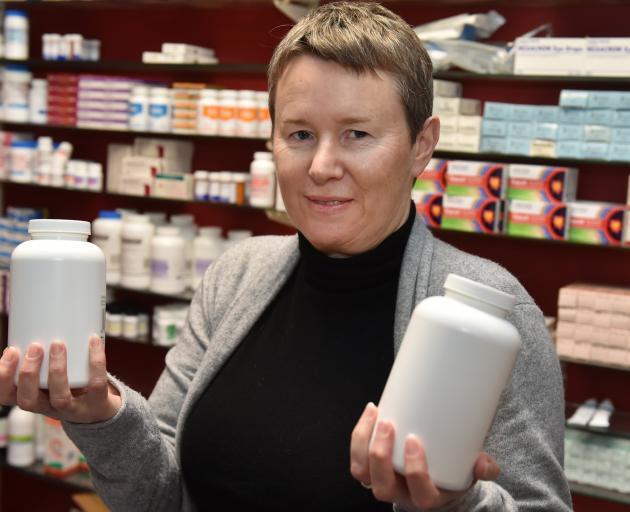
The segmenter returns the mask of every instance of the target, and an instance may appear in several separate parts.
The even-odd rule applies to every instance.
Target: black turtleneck
[[[367,402],[378,402],[393,361],[393,328],[399,273],[403,255],[415,216],[413,204],[406,223],[373,250],[350,258],[331,258],[317,251],[303,236],[299,236],[300,259],[290,278],[195,404],[184,428],[181,453],[183,474],[192,497],[200,510],[321,511],[391,511],[391,505],[379,502],[353,479],[349,471],[349,452],[351,432]]]

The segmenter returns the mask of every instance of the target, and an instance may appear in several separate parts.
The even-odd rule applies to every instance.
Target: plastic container
[[[137,86],[132,89],[132,94],[129,100],[129,126],[131,131],[147,131],[149,128],[149,99],[148,88],[145,86]]]
[[[178,227],[180,231],[180,234],[185,241],[186,247],[186,257],[185,278],[188,285],[192,287],[193,279],[193,244],[194,240],[197,235],[197,227],[194,221],[194,216],[190,214],[177,214],[171,216],[170,220],[172,225]]]
[[[61,35],[56,33],[47,33],[42,35],[42,51],[44,60],[58,60],[59,56]]]
[[[171,125],[171,121],[172,103],[170,90],[166,88],[152,88],[149,100],[149,131],[156,132],[166,132],[170,131]]]
[[[491,425],[502,392],[509,378],[521,345],[519,333],[505,318],[514,307],[515,297],[490,287],[450,273],[444,286],[447,295],[430,297],[424,300],[415,308],[379,403],[379,420],[389,420],[394,424],[396,435],[393,456],[393,466],[399,473],[404,474],[404,443],[410,433],[422,440],[426,454],[430,476],[436,486],[449,490],[463,490],[469,486],[473,477],[473,466],[483,447],[484,439]]]
[[[123,223],[121,234],[122,239],[121,256],[121,282],[122,286],[134,289],[144,289],[148,288],[151,282],[151,269],[150,265],[151,257],[151,241],[154,234],[155,228],[147,215],[131,214]]]
[[[219,110],[218,91],[214,89],[203,89],[200,98],[198,105],[197,120],[197,132],[208,135],[214,135],[218,134],[219,124]]]
[[[114,211],[103,210],[99,212],[99,217],[92,224],[92,234],[91,241],[100,247],[104,254],[106,259],[106,284],[119,284],[121,277],[121,236],[123,223],[121,213]]]
[[[221,202],[221,172],[209,172],[209,197],[210,201],[215,202]]]
[[[151,246],[151,281],[150,288],[153,292],[168,294],[176,294],[181,293],[186,289],[188,282],[186,270],[186,242],[180,233],[180,229],[175,226],[162,226],[157,228],[157,234],[153,239]]]
[[[53,141],[51,137],[38,137],[37,142],[37,147],[34,176],[35,182],[41,185],[50,185],[51,179],[51,172],[53,148]]]
[[[245,90],[239,90],[236,132],[238,136],[255,138],[258,137],[259,124],[258,115],[258,102],[255,91]]]
[[[199,201],[209,201],[209,175],[208,171],[202,170],[198,170],[194,172],[195,189],[195,199]]]
[[[88,162],[81,160],[75,160],[73,168],[72,177],[73,188],[77,189],[86,190],[88,187]]]
[[[256,92],[258,115],[258,137],[267,139],[271,138],[272,126],[269,110],[269,94],[265,91]]]
[[[227,89],[219,91],[218,97],[219,111],[219,119],[218,134],[225,136],[235,136],[237,132],[237,121],[238,99],[238,91]]]
[[[16,346],[22,356],[31,342],[38,341],[44,346],[46,353],[43,359],[40,375],[40,387],[48,388],[48,347],[53,340],[61,340],[66,343],[68,362],[68,380],[71,388],[86,387],[88,380],[88,340],[93,335],[100,335],[104,340],[105,286],[105,258],[102,251],[94,244],[87,242],[90,231],[90,223],[82,221],[49,219],[29,220],[29,233],[33,239],[18,245],[11,257],[11,314],[9,318],[9,338],[11,345]]]
[[[103,171],[102,164],[95,162],[88,162],[87,167],[87,189],[93,191],[102,191],[103,187]]]
[[[9,414],[8,421],[8,433],[9,441],[7,453],[7,463],[12,466],[23,467],[29,466],[35,462],[36,458],[35,436],[36,428],[36,415],[31,412],[23,410],[18,406],[14,406]]]
[[[73,150],[73,146],[68,142],[63,142],[54,150],[51,163],[51,185],[60,187],[64,185],[64,176],[68,162]]]
[[[199,236],[195,238],[193,245],[193,266],[194,270],[193,283],[193,288],[197,288],[200,284],[207,269],[222,253],[225,248],[225,241],[222,236],[220,227],[203,227],[199,229]]]
[[[219,177],[220,187],[220,202],[232,204],[235,204],[235,197],[236,193],[235,188],[235,183],[233,179],[233,173],[228,171],[221,171]]]
[[[10,160],[9,177],[10,181],[22,183],[28,183],[33,182],[34,170],[36,164],[37,144],[35,141],[14,141],[11,145]]]
[[[106,335],[109,336],[118,337],[122,335],[123,329],[122,321],[123,315],[118,311],[113,310],[106,313]]]
[[[122,318],[122,336],[127,339],[137,339],[139,334],[139,320],[137,314],[125,314]]]
[[[234,204],[241,206],[247,205],[246,187],[247,179],[247,175],[244,173],[233,173],[234,189],[235,198]]]
[[[255,207],[266,208],[273,208],[275,204],[275,191],[276,187],[275,176],[275,166],[272,153],[268,152],[255,152],[253,161],[250,166],[250,173],[252,177],[250,196],[250,204]]]
[[[47,81],[43,79],[33,79],[31,82],[31,87],[29,97],[29,122],[35,124],[47,124],[48,94]]]
[[[67,34],[65,37],[67,41],[68,47],[68,60],[85,60],[85,56],[84,39],[81,34]]]
[[[5,51],[4,56],[6,59],[21,60],[27,60],[29,56],[29,21],[27,15],[24,11],[10,9],[5,11],[4,26],[4,31]]]
[[[2,100],[4,111],[4,120],[14,122],[28,122],[29,118],[29,87],[32,75],[25,66],[13,64],[5,66],[3,74]]]
[[[156,228],[158,227],[166,224],[166,213],[164,212],[147,212],[143,213],[149,217],[150,221]]]

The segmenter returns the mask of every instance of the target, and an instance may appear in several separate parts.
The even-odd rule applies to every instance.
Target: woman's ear
[[[440,131],[440,119],[436,116],[430,116],[425,122],[422,128],[418,134],[414,143],[415,154],[413,170],[414,172],[414,179],[418,177],[426,167],[433,154],[435,147],[438,143]]]

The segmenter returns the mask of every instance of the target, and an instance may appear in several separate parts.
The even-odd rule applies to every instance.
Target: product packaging
[[[575,242],[599,245],[621,245],[624,229],[624,216],[626,209],[625,205],[597,202],[577,201],[569,203],[569,240]]]
[[[497,163],[451,160],[448,164],[446,179],[447,184],[446,193],[450,196],[468,196],[486,198],[500,199],[504,197],[505,190],[504,169],[504,164]]]
[[[422,173],[418,177],[415,182],[413,189],[415,191],[419,191],[435,193],[443,193],[446,186],[446,173],[448,164],[448,160],[438,159],[431,159]]]
[[[567,222],[567,206],[563,203],[547,203],[535,201],[526,201],[514,199],[508,202],[507,234],[514,236],[543,239],[566,240],[568,235]]]
[[[527,201],[558,202],[562,203],[575,200],[575,196],[577,185],[578,171],[574,168],[544,166],[520,164],[508,164],[508,176],[507,199],[518,199]]]
[[[497,233],[502,230],[503,202],[497,199],[472,197],[468,196],[451,196],[445,195],[443,198],[443,206],[441,227],[444,229],[483,233]]]
[[[414,191],[412,194],[412,200],[415,202],[418,215],[422,218],[427,226],[437,228],[441,227],[443,193],[431,193],[419,191]]]

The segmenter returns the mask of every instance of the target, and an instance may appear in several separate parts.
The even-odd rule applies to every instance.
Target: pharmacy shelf
[[[57,61],[38,59],[20,60],[0,59],[0,65],[15,64],[27,65],[31,70],[82,72],[114,72],[118,73],[127,71],[136,72],[177,72],[206,74],[245,74],[264,75],[267,70],[267,64],[244,63],[240,64],[185,64],[147,63],[132,61]]]
[[[540,82],[563,83],[603,83],[626,84],[630,87],[630,77],[623,77],[617,76],[613,77],[593,76],[567,75],[536,75],[506,74],[488,74],[476,73],[458,70],[447,70],[443,71],[435,71],[434,78],[447,80],[462,81],[498,81],[521,82]]]
[[[630,372],[630,367],[623,365],[611,363],[607,363],[587,360],[578,359],[566,356],[559,356],[559,361],[566,363],[576,364],[589,366],[593,366],[610,369],[627,372]]]
[[[45,472],[43,463],[38,463],[25,467],[18,467],[10,465],[4,460],[0,460],[0,467],[7,471],[11,471],[28,475],[29,476],[48,481],[52,481],[69,487],[73,490],[79,490],[84,491],[86,490],[93,491],[94,489],[88,474],[84,472],[80,472],[64,477],[60,477],[54,476]]]
[[[630,494],[620,492],[603,488],[596,486],[574,482],[569,482],[570,489],[572,493],[593,497],[612,502],[630,505]]]
[[[267,139],[259,138],[232,136],[210,135],[195,133],[154,132],[150,131],[138,131],[103,128],[93,128],[54,124],[38,124],[0,120],[0,125],[18,130],[23,129],[43,129],[60,130],[72,132],[94,132],[118,134],[127,134],[136,137],[144,136],[151,137],[161,137],[191,139],[216,139],[224,142],[227,140],[244,141],[265,143]]]
[[[107,285],[107,288],[111,290],[125,293],[129,295],[137,295],[148,296],[158,298],[164,298],[187,302],[191,301],[194,295],[194,291],[188,290],[180,294],[167,294],[155,292],[148,289],[135,289],[129,288],[119,285]]]
[[[590,428],[587,426],[566,425],[567,429],[577,430],[600,435],[619,438],[630,439],[630,413],[623,411],[616,411],[611,415],[610,422],[610,428],[604,429]],[[568,418],[572,416],[580,404],[571,403],[567,403],[565,407],[565,417]]]

